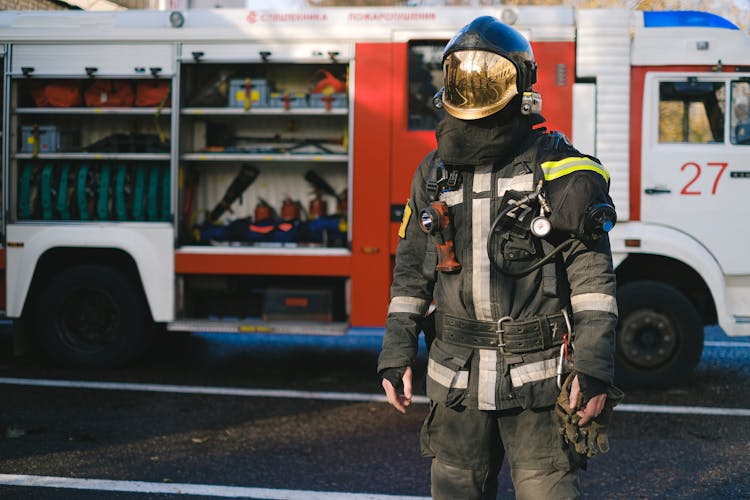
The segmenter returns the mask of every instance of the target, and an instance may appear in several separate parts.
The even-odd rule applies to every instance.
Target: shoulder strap
[[[519,166],[528,172],[533,174],[533,185],[536,186],[540,180],[544,178],[540,165],[542,159],[546,157],[545,151],[549,148],[548,141],[549,143],[548,133],[540,131],[533,131],[531,135],[527,138],[519,149],[520,151],[513,160],[513,164]]]
[[[448,170],[441,159],[435,154],[433,157],[428,173],[427,180],[427,190],[433,200],[437,200],[441,192],[448,190],[456,190],[460,185],[462,180],[460,171],[456,170]]]
[[[435,154],[432,159],[428,172],[427,181],[427,191],[432,199],[438,199],[440,181],[445,177],[445,168],[441,159]]]

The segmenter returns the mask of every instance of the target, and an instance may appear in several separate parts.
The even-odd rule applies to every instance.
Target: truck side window
[[[444,112],[434,107],[432,103],[433,97],[442,86],[442,54],[446,41],[410,41],[408,50],[408,130],[430,130],[435,129]]]
[[[731,110],[730,135],[732,144],[745,145],[750,145],[750,79],[744,79],[739,81],[733,81],[731,84],[731,100],[730,102]]]
[[[691,77],[686,80],[678,81],[664,81],[659,83],[659,143],[691,143],[700,144],[724,142],[725,86],[724,82],[703,82]]]

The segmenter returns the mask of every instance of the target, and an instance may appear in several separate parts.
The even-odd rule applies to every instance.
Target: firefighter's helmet
[[[443,54],[443,65],[444,87],[442,97],[442,103],[448,113],[457,118],[467,120],[479,119],[500,111],[518,94],[531,94],[533,85],[536,81],[536,64],[530,44],[526,38],[515,29],[491,16],[483,16],[477,18],[460,30],[445,47]],[[539,94],[533,94],[538,100]]]

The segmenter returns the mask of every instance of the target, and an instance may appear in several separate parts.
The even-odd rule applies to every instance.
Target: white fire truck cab
[[[125,364],[145,348],[156,324],[173,331],[275,332],[335,335],[384,325],[399,223],[414,168],[435,143],[433,130],[442,113],[432,106],[432,95],[441,85],[441,51],[452,34],[478,15],[493,15],[516,27],[530,39],[538,64],[545,126],[566,133],[580,150],[597,156],[608,169],[619,222],[610,234],[618,280],[617,378],[622,385],[662,385],[684,381],[701,357],[704,325],[719,324],[728,335],[750,335],[750,236],[737,229],[750,210],[741,195],[750,179],[750,39],[726,19],[702,12],[651,12],[538,7],[277,8],[260,6],[252,10],[217,10],[93,12],[0,12],[0,54],[3,58],[2,143],[2,261],[6,316],[17,321],[19,342],[29,334],[57,361],[102,366]]]

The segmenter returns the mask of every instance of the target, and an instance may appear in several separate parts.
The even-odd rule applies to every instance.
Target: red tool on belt
[[[435,235],[436,237],[436,245],[438,252],[438,263],[436,267],[438,271],[449,273],[460,271],[461,265],[456,259],[454,248],[453,233],[453,229],[447,204],[441,201],[434,201],[425,209],[420,212],[420,226],[425,233]]]

